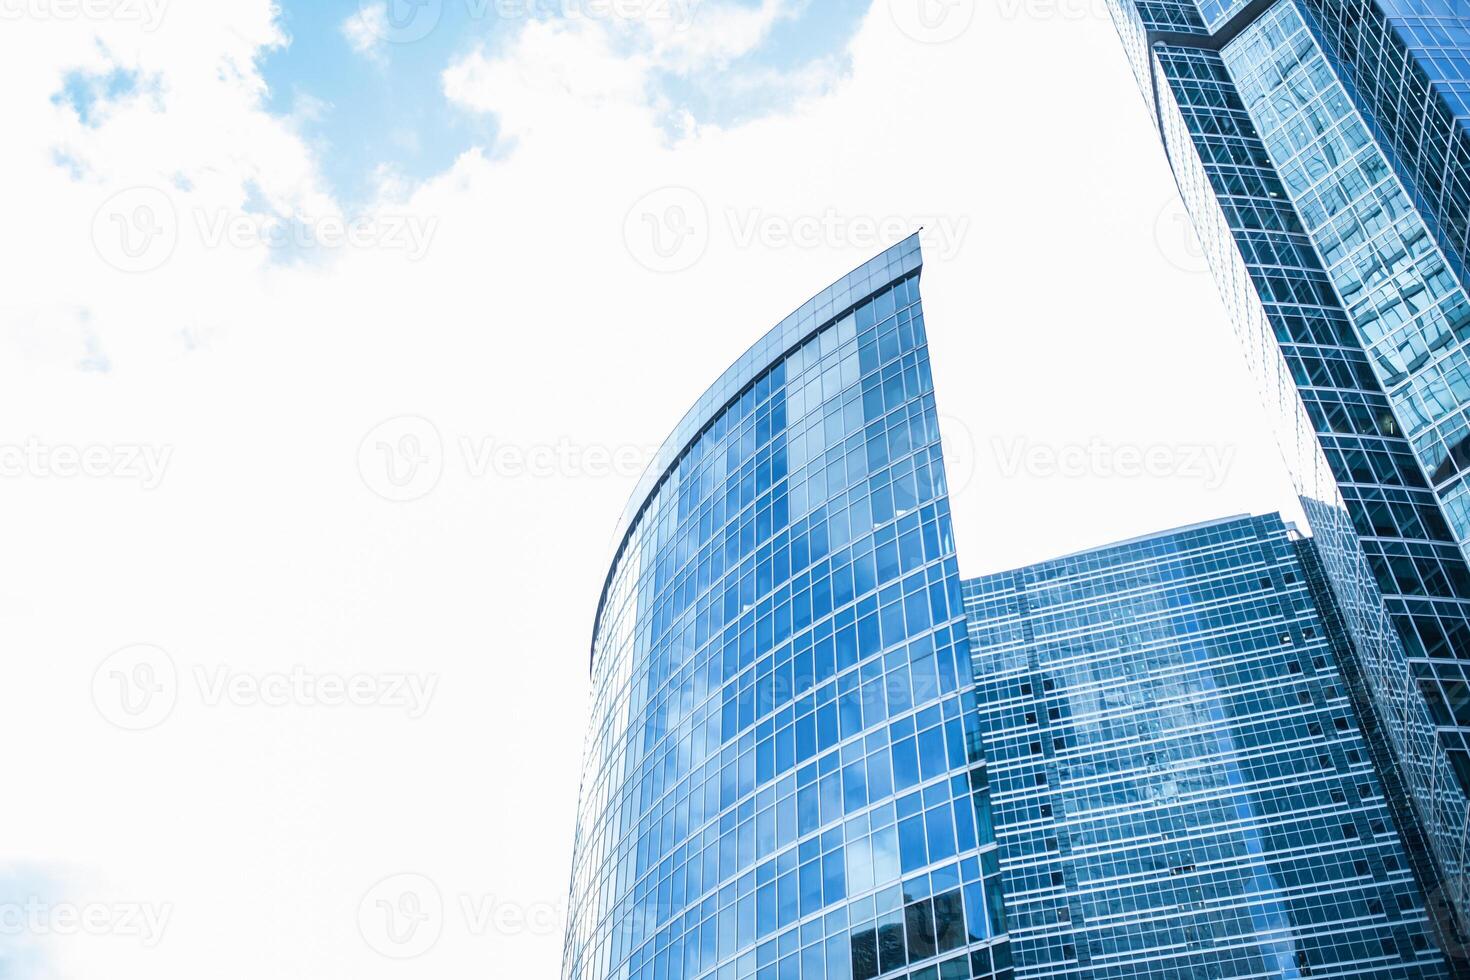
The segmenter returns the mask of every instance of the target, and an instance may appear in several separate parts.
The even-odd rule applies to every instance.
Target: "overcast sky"
[[[588,638],[616,521],[646,456],[728,363],[809,295],[918,226],[926,228],[923,291],[964,574],[980,574],[1196,520],[1293,506],[1277,454],[1101,0],[962,0],[921,19],[916,0],[640,2],[645,18],[620,19],[600,0],[528,18],[525,0],[437,0],[400,10],[323,0],[0,0],[0,197],[9,232],[0,239],[0,599],[8,672],[0,697],[11,784],[0,891],[0,976],[104,978],[548,977],[558,972],[587,694]]]

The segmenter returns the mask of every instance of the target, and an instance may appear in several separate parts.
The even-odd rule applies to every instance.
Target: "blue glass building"
[[[1325,580],[1341,610],[1370,711],[1426,842],[1418,864],[1464,928],[1467,923],[1465,862],[1470,841],[1470,696],[1466,668],[1470,656],[1470,399],[1470,310],[1464,261],[1470,242],[1470,134],[1465,130],[1470,6],[1455,0],[1111,0],[1110,9],[1267,407],[1314,532]]]
[[[1274,516],[1234,518],[1163,533],[964,582],[1017,978],[1292,977],[1408,978],[1449,976],[1392,804],[1355,704],[1359,690],[1339,622],[1324,589],[1319,595],[1312,546]]]
[[[592,648],[593,704],[585,751],[563,972],[567,980],[868,980],[876,976],[925,980],[1012,976],[975,697],[920,301],[918,240],[912,237],[846,276],[771,330],[703,395],[662,447],[628,505],[597,613]]]

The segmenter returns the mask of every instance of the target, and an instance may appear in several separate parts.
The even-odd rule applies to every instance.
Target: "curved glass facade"
[[[563,972],[567,980],[772,980],[1009,977],[1011,973],[984,762],[919,294],[919,242],[911,237],[843,279],[779,325],[723,376],[675,431],[631,502],[599,606],[592,644],[593,703],[585,751]]]

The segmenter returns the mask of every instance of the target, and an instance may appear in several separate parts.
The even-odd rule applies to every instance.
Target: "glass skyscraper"
[[[1359,689],[1327,591],[1315,592],[1313,546],[1273,515],[1227,519],[1154,535],[964,582],[1017,979],[1098,980],[1151,977],[1316,977],[1393,978],[1451,976],[1393,812],[1393,797],[1374,765],[1373,733],[1364,731],[1354,701]]]
[[[1421,869],[1436,900],[1450,904],[1463,932],[1467,914],[1465,864],[1470,835],[1466,791],[1470,786],[1470,573],[1464,553],[1470,538],[1470,305],[1464,259],[1470,244],[1470,148],[1465,100],[1470,78],[1470,6],[1457,0],[1109,0],[1110,10],[1267,406],[1314,532],[1324,579],[1340,607],[1369,710],[1422,833]]]
[[[912,237],[850,273],[768,332],[699,399],[660,450],[628,504],[598,609],[591,649],[593,701],[585,751],[563,972],[567,980],[868,980],[877,976],[923,980],[1012,976],[977,708],[919,295],[920,244]]]

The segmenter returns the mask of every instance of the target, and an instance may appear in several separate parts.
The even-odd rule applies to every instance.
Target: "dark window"
[[[936,951],[936,942],[934,912],[931,901],[927,899],[905,907],[905,919],[908,948],[912,959],[917,960],[934,955]]]
[[[943,953],[964,946],[966,938],[962,896],[958,888],[935,897],[933,901],[935,922],[935,932],[939,952]]]
[[[903,966],[906,962],[904,937],[903,912],[896,910],[880,918],[878,934],[879,961],[881,972],[886,972]]]
[[[867,929],[853,934],[851,946],[852,969],[854,980],[871,980],[878,975],[876,936],[874,930]]]

